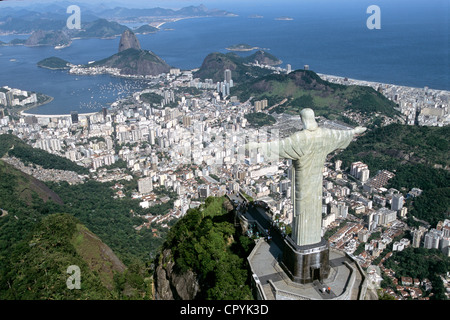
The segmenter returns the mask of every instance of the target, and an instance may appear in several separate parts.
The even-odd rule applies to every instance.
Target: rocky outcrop
[[[274,66],[279,60],[273,56],[258,51],[258,52],[247,57],[241,57],[233,52],[225,54],[221,53],[211,53],[205,58],[199,70],[194,73],[194,76],[203,79],[211,79],[215,82],[224,81],[224,71],[227,69],[231,70],[232,74],[232,78],[235,84],[244,82],[261,76],[270,74],[272,71],[262,68],[248,65],[256,62],[261,63],[269,63]]]
[[[170,249],[166,249],[162,253],[161,261],[156,269],[155,276],[155,296],[156,300],[193,300],[197,295],[200,290],[200,286],[198,282],[196,274],[191,270],[189,270],[183,274],[179,274],[174,271],[174,263],[171,251]]]
[[[130,48],[103,60],[94,63],[90,66],[105,66],[120,69],[120,73],[124,75],[157,75],[169,72],[171,67],[166,62],[151,51],[134,49],[135,48]]]
[[[123,32],[120,41],[119,48],[119,52],[105,59],[95,62],[89,66],[102,66],[120,69],[120,73],[124,75],[152,75],[152,76],[170,72],[170,66],[162,59],[154,53],[150,51],[141,49],[138,39],[132,31],[127,30]]]
[[[122,33],[119,45],[119,49],[118,51],[119,53],[123,51],[131,48],[139,50],[141,49],[140,44],[136,36],[131,30],[127,29]]]

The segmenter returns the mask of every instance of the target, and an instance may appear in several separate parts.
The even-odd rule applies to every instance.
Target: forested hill
[[[272,71],[268,69],[263,69],[259,67],[251,66],[248,64],[256,62],[275,63],[279,60],[277,58],[264,52],[258,52],[247,57],[241,57],[235,53],[229,53],[225,54],[221,53],[211,53],[205,58],[201,66],[197,72],[193,75],[201,79],[211,79],[215,82],[220,82],[224,81],[224,71],[227,69],[231,70],[233,82],[236,84],[242,83],[258,77],[270,74]]]
[[[0,197],[0,207],[6,209],[11,206],[14,207],[20,205],[22,201],[24,206],[32,204],[35,199],[39,199],[45,202],[51,201],[62,206],[63,202],[62,199],[53,191],[49,188],[41,181],[15,168],[11,165],[1,160],[0,161],[0,183],[4,183],[4,192]]]
[[[67,69],[71,68],[68,66],[69,62],[60,58],[56,57],[53,56],[42,60],[37,63],[37,66],[44,68],[55,70]]]
[[[66,214],[54,214],[45,217],[22,239],[12,244],[8,249],[1,252],[1,272],[0,293],[3,299],[34,300],[41,300],[108,299],[112,299],[119,294],[114,291],[114,274],[120,274],[125,271],[125,267],[115,256],[108,247],[101,242],[74,217]],[[73,271],[67,273],[69,266],[78,266],[80,271],[80,290],[72,290],[68,288],[67,281]],[[75,278],[70,284],[76,285]],[[5,226],[2,222],[2,232]],[[109,257],[104,253],[110,252]],[[1,241],[5,241],[4,236]]]
[[[344,111],[352,111],[368,115],[376,113],[382,114],[392,118],[400,114],[395,110],[396,104],[371,87],[351,85],[349,86],[331,83],[322,79],[314,72],[310,70],[297,70],[287,74],[272,74],[263,76],[240,84],[232,88],[231,94],[237,96],[240,101],[245,101],[252,97],[255,100],[267,99],[270,106],[281,104],[270,111],[271,112],[297,114],[304,108],[312,108],[315,112],[316,116],[323,116],[331,120],[339,119]],[[285,99],[285,103],[279,104]]]
[[[66,182],[56,183],[43,183],[0,159],[0,298],[9,299],[152,299],[151,284],[151,270],[148,265],[165,238],[165,231],[156,226],[138,231],[134,228],[146,221],[134,212],[149,213],[139,208],[139,200],[114,198],[113,182],[101,183],[89,179],[81,184],[70,185]],[[56,160],[48,162],[50,169],[54,163],[64,170],[74,163],[65,164],[65,159],[51,155],[44,151],[30,147],[16,137],[4,134],[0,139],[0,155],[20,150],[15,156],[21,157],[24,162],[44,164],[40,161],[51,159]],[[65,284],[68,277],[67,268],[72,265],[80,266],[82,276],[81,290],[69,290]],[[125,190],[133,190],[137,187],[132,181],[125,184]]]
[[[36,148],[34,148],[26,143],[16,136],[8,134],[2,134],[0,137],[0,158],[7,154],[10,156],[16,157],[26,164],[34,164],[42,166],[45,169],[55,169],[73,171],[79,174],[89,174],[89,170],[86,168],[78,165],[66,158],[51,154],[43,150]]]
[[[58,187],[57,193],[41,182],[25,174],[0,160],[0,298],[13,300],[38,299],[151,299],[150,276],[145,267],[146,260],[141,260],[142,255],[148,256],[152,239],[146,238],[145,233],[137,234],[133,226],[141,220],[128,214],[133,207],[129,202],[112,199],[109,184],[104,185],[100,183],[93,186],[96,191],[89,190],[90,182],[76,186],[70,186],[66,183]],[[82,277],[81,290],[68,290],[66,282],[70,275],[66,270],[73,265],[79,266]],[[135,242],[139,236],[146,245],[146,249],[139,249]],[[90,201],[89,197],[96,197],[95,201]],[[122,217],[120,222],[117,218],[118,214]],[[121,252],[120,258],[115,253]],[[78,188],[77,192],[71,188]],[[62,197],[57,194],[63,192]],[[94,210],[93,203],[97,205]]]
[[[409,126],[398,124],[393,124],[367,131],[364,135],[349,145],[339,156],[346,166],[359,159],[368,164],[372,170],[389,169],[394,170],[398,169],[401,165],[411,165],[422,164],[430,167],[445,168],[450,169],[450,143],[448,139],[450,135],[450,127]]]
[[[88,260],[83,258],[87,248],[93,252],[108,248],[100,241],[93,242],[92,234],[72,216],[60,214],[50,214],[57,211],[62,202],[59,196],[39,181],[23,173],[6,163],[0,161],[0,296],[4,299],[79,299],[94,298],[102,299],[110,297],[109,289],[112,289],[112,267],[109,274],[98,269],[98,274],[94,276],[94,270],[100,265],[107,265],[105,257],[90,257],[93,268],[89,267]],[[69,276],[65,270],[71,265],[79,265],[83,274],[83,290],[67,290],[66,281]]]
[[[448,219],[450,210],[450,147],[448,139],[450,135],[450,127],[439,127],[409,126],[397,124],[392,124],[387,126],[367,131],[364,135],[353,142],[344,150],[333,158],[343,160],[343,168],[348,168],[352,162],[359,161],[366,163],[369,167],[371,177],[375,176],[378,170],[387,170],[395,173],[395,177],[389,180],[388,188],[391,187],[403,192],[405,196],[413,188],[419,188],[423,190],[423,194],[415,199],[410,206],[410,213],[420,219],[428,221],[431,225],[435,225],[439,220]],[[413,225],[413,220],[408,224]]]
[[[246,259],[254,245],[253,240],[241,234],[239,230],[234,227],[234,213],[231,203],[224,197],[209,197],[201,207],[189,210],[185,216],[172,227],[163,248],[155,274],[156,295],[160,299],[184,299],[240,300],[252,299],[250,284],[250,277],[248,264]]]

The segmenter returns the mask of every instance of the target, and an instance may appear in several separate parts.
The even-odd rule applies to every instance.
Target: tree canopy
[[[245,258],[248,253],[244,249],[251,249],[245,238],[239,237],[231,220],[233,215],[224,208],[224,198],[216,198],[210,197],[206,199],[205,205],[197,209],[191,209],[170,231],[164,246],[171,249],[175,262],[175,268],[180,272],[184,272],[190,269],[197,274],[200,280],[201,290],[199,296],[195,299],[230,300],[252,299],[249,278],[248,266]]]

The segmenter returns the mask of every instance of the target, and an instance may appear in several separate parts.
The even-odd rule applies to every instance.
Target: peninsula
[[[121,36],[119,44],[118,53],[104,59],[90,62],[86,65],[73,65],[61,59],[53,57],[45,59],[39,62],[40,66],[55,69],[64,69],[64,66],[70,66],[69,74],[93,75],[98,74],[111,74],[115,76],[135,77],[152,76],[169,72],[170,67],[166,62],[151,51],[141,49],[139,42],[133,31],[126,29]]]

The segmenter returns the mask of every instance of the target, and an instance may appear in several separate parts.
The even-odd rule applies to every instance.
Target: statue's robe
[[[300,246],[314,244],[321,241],[322,214],[322,201],[323,171],[326,158],[328,154],[338,149],[344,149],[349,145],[355,134],[355,130],[338,130],[319,127],[313,131],[307,130],[302,130],[286,138],[281,140],[258,144],[257,146],[260,152],[264,154],[269,159],[285,158],[293,160],[292,197],[294,212],[291,237],[296,244]]]

